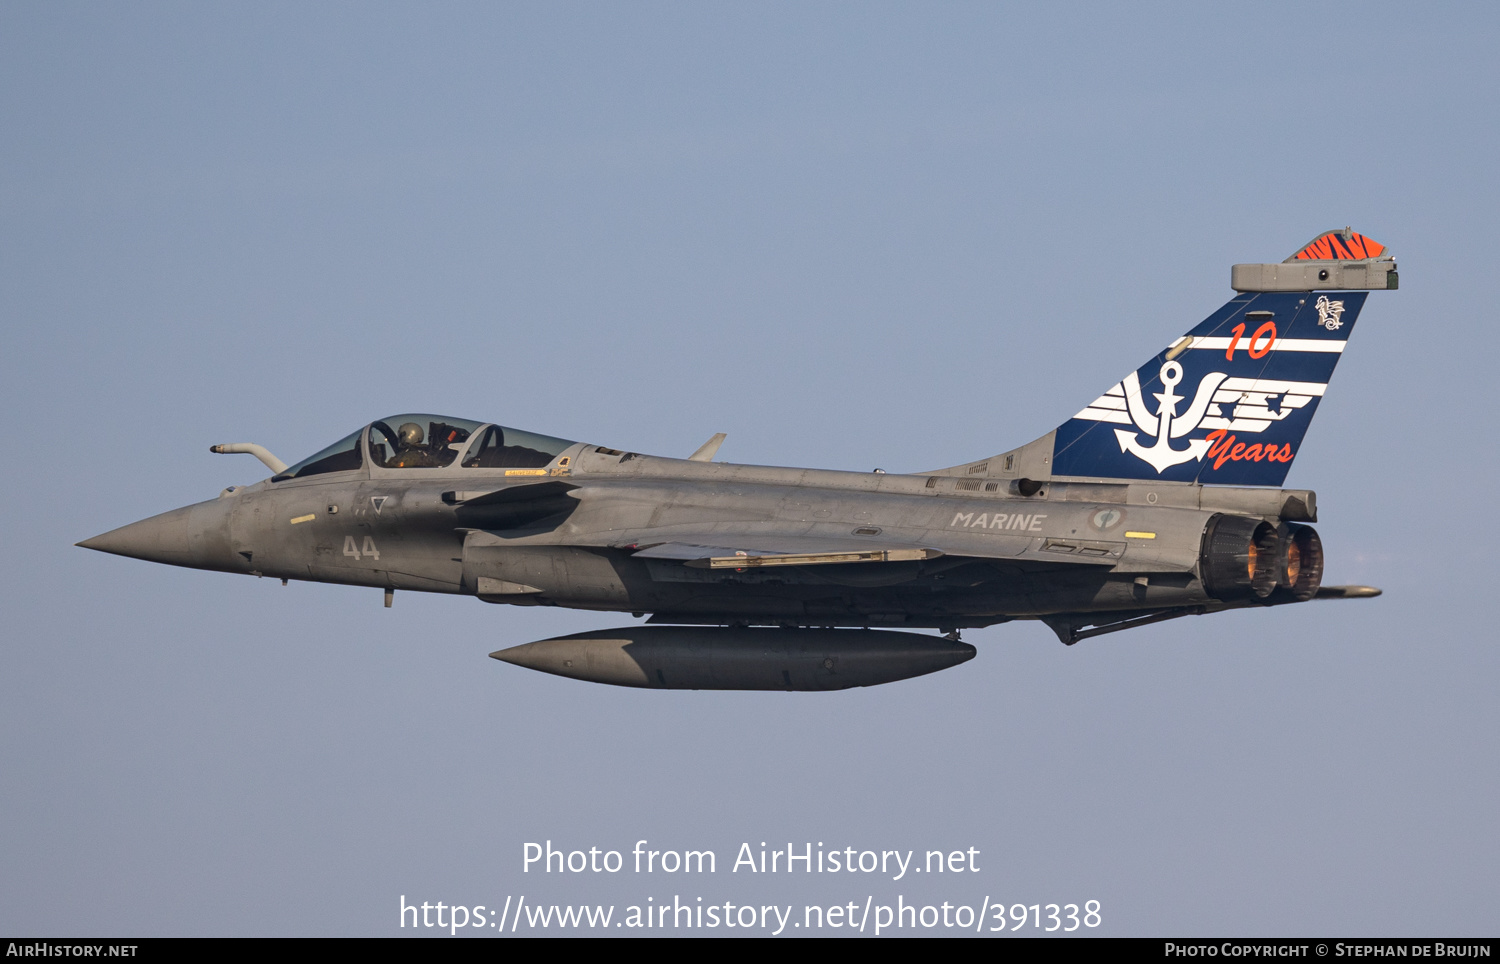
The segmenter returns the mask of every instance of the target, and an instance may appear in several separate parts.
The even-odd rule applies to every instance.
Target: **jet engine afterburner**
[[[1287,526],[1282,541],[1284,547],[1280,569],[1278,596],[1285,594],[1293,601],[1302,602],[1310,600],[1316,596],[1320,587],[1324,566],[1324,556],[1320,538],[1314,529],[1306,525],[1292,524]]]
[[[1279,529],[1263,519],[1221,514],[1213,517],[1205,529],[1200,559],[1200,574],[1209,596],[1226,601],[1247,599],[1269,602],[1308,601],[1316,595],[1321,584],[1324,557],[1320,539],[1311,527],[1298,524],[1284,525]]]
[[[1276,528],[1264,520],[1222,514],[1213,516],[1205,530],[1200,559],[1200,574],[1206,590],[1213,597],[1224,600],[1251,598],[1264,601],[1275,590],[1280,572],[1279,557],[1280,539]]]

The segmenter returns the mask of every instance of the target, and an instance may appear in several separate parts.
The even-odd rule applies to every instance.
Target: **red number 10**
[[[1251,337],[1247,346],[1247,352],[1252,359],[1259,359],[1265,356],[1273,347],[1277,337],[1277,331],[1273,321],[1267,321],[1256,330]],[[1245,323],[1240,323],[1233,328],[1234,337],[1226,353],[1226,359],[1232,361],[1236,349],[1245,333]],[[1266,339],[1264,344],[1260,344],[1263,335]]]

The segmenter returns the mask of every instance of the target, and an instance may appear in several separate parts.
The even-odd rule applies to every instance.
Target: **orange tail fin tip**
[[[1346,227],[1345,229],[1324,232],[1310,242],[1285,261],[1290,262],[1298,260],[1366,260],[1378,258],[1386,251],[1385,246]]]

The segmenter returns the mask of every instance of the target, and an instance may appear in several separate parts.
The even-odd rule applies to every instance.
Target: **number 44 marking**
[[[342,555],[356,559],[367,557],[379,561],[380,554],[371,536],[364,536],[362,548],[356,544],[355,537],[351,535],[346,535]]]

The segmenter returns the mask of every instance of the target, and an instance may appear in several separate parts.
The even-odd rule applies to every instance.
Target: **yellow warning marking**
[[[1156,533],[1148,531],[1126,531],[1124,534],[1126,538],[1145,539],[1156,539]]]
[[[548,475],[548,470],[544,469],[507,469],[504,474],[507,476],[544,476]]]
[[[314,512],[290,519],[290,523],[294,525],[313,520],[317,517]]]

